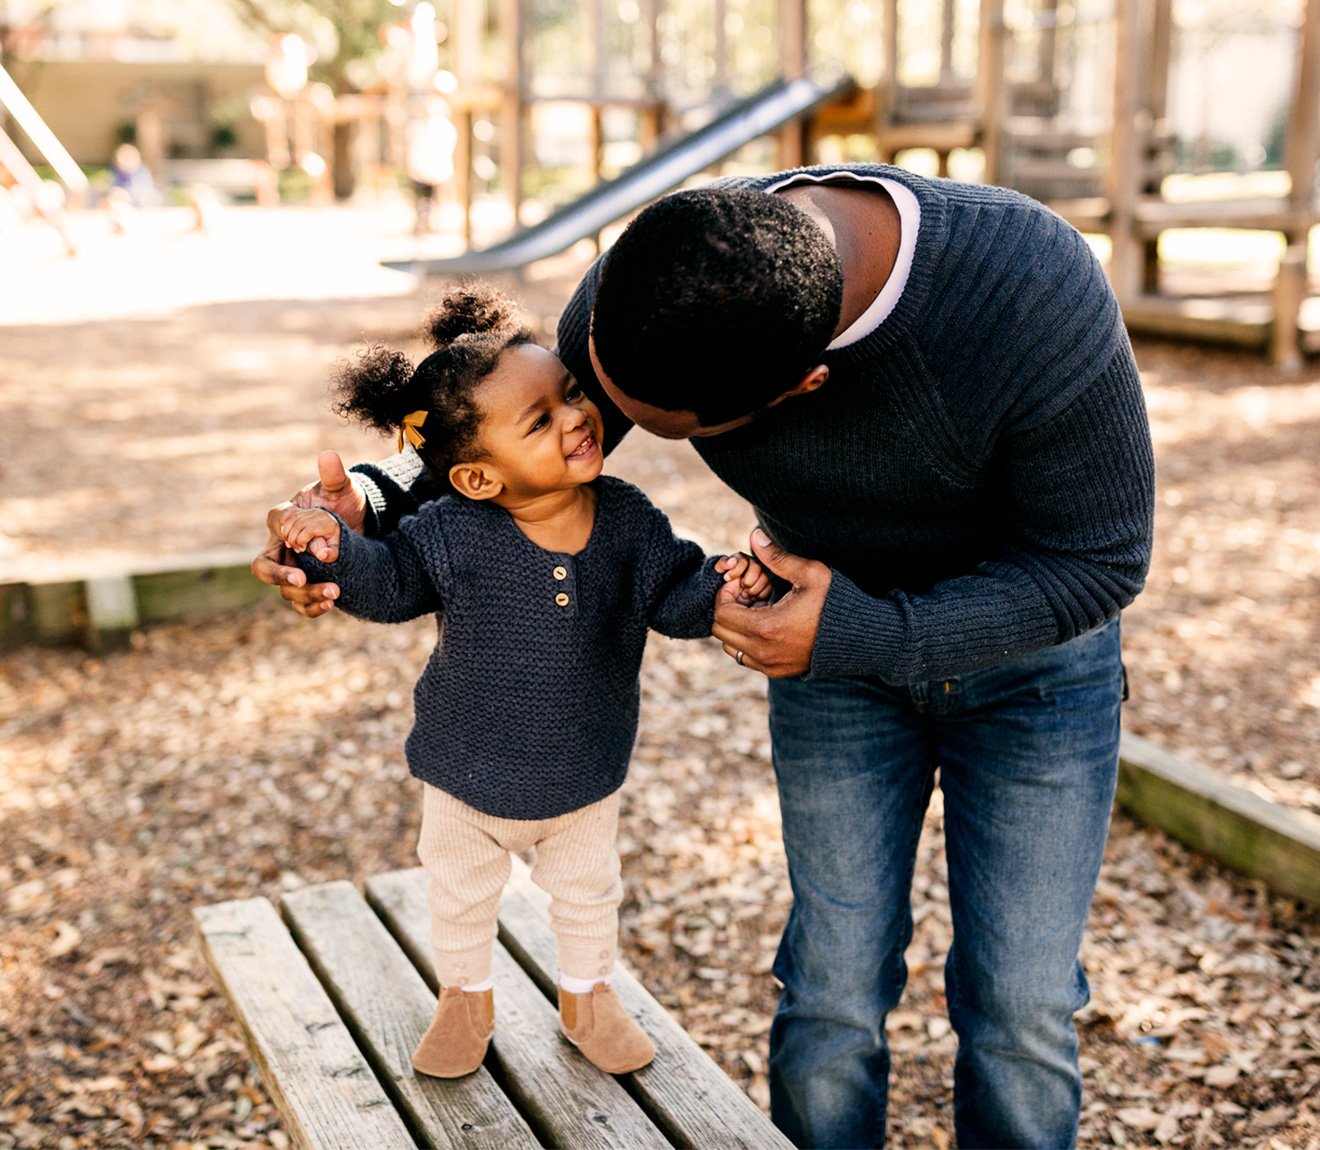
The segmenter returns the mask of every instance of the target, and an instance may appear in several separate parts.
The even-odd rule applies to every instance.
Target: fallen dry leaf
[[[55,936],[46,948],[47,955],[51,958],[59,958],[71,953],[81,945],[82,939],[82,932],[74,925],[64,920],[58,920],[51,924],[55,932]]]

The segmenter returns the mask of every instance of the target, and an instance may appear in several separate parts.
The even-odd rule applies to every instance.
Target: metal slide
[[[778,80],[727,110],[705,126],[673,140],[611,180],[603,182],[582,197],[556,211],[536,225],[522,229],[491,247],[450,258],[384,262],[384,266],[415,273],[437,275],[492,272],[517,268],[558,253],[640,207],[733,152],[745,144],[827,104],[844,98],[856,88],[853,78],[836,73],[829,76],[805,76],[792,80]]]

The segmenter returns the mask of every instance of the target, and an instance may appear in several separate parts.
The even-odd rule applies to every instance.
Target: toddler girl
[[[425,783],[419,855],[427,871],[435,966],[441,989],[436,1014],[412,1058],[417,1070],[440,1077],[461,1077],[481,1065],[494,1025],[491,961],[500,893],[510,872],[510,852],[536,847],[532,878],[551,895],[551,924],[558,936],[560,1028],[591,1062],[611,1074],[635,1070],[651,1061],[655,1046],[610,989],[622,892],[616,838],[619,798],[637,729],[640,665],[648,627],[677,638],[709,635],[717,590],[734,579],[743,602],[769,597],[769,577],[743,554],[708,561],[695,544],[674,538],[668,520],[637,488],[602,474],[601,415],[559,360],[537,344],[510,300],[489,287],[452,292],[427,320],[434,351],[415,367],[402,354],[375,346],[339,370],[337,410],[409,441],[435,476],[447,477],[455,493],[430,502],[379,541],[355,534],[324,509],[288,509],[279,530],[311,580],[338,583],[339,605],[358,617],[389,623],[436,611],[442,635],[415,690],[415,722],[405,748],[411,772]]]

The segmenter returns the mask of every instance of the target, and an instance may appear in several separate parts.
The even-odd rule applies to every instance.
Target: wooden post
[[[1271,328],[1270,352],[1272,363],[1286,375],[1296,374],[1302,368],[1299,341],[1299,314],[1306,295],[1307,277],[1307,252],[1305,241],[1289,243],[1281,260],[1272,295],[1273,322]]]
[[[480,63],[483,9],[482,0],[453,0],[451,37],[453,68],[458,81],[458,95],[462,100],[461,109],[455,101],[457,140],[455,154],[455,193],[463,211],[462,233],[465,243],[470,245],[472,237],[472,144],[473,110],[471,101],[481,81]]]
[[[128,645],[131,632],[138,627],[140,622],[136,595],[132,579],[127,573],[87,579],[84,587],[87,621],[87,646],[94,651],[116,649]]]
[[[646,67],[646,89],[648,103],[641,113],[640,140],[644,152],[653,151],[665,129],[664,75],[659,38],[660,34],[660,15],[661,0],[646,0],[643,6],[649,36]]]
[[[1140,112],[1142,0],[1117,0],[1115,11],[1115,83],[1109,166],[1107,177],[1112,252],[1108,271],[1111,283],[1120,302],[1139,293],[1142,275],[1141,242],[1135,232],[1135,215],[1141,182],[1142,128]]]
[[[938,83],[942,85],[954,82],[955,78],[952,63],[953,44],[955,25],[955,0],[943,0],[941,15],[940,59],[940,70]]]
[[[728,14],[726,0],[713,0],[712,11],[714,42],[713,50],[715,69],[713,80],[713,93],[717,99],[723,99],[729,90],[727,19]]]
[[[1143,195],[1160,195],[1163,175],[1161,151],[1167,146],[1168,133],[1167,122],[1168,88],[1172,49],[1172,0],[1155,0],[1149,58],[1146,66],[1143,105],[1150,117],[1151,133],[1147,146],[1142,149],[1143,174],[1140,187]],[[1159,290],[1158,236],[1143,241],[1143,291],[1155,295]]]
[[[1004,0],[982,0],[980,8],[978,67],[976,80],[981,122],[981,144],[984,156],[984,182],[1001,186],[1007,178],[1007,160],[1003,140],[1007,98],[1007,81],[1005,73],[1005,47],[1007,31],[1004,21]]]
[[[1292,105],[1290,112],[1285,141],[1285,164],[1292,180],[1291,205],[1300,208],[1308,208],[1315,199],[1315,168],[1318,150],[1317,132],[1320,128],[1320,0],[1307,0],[1300,36]]]
[[[1042,15],[1044,22],[1041,28],[1037,54],[1037,80],[1047,84],[1057,91],[1056,67],[1058,12],[1058,0],[1046,0],[1042,6]]]
[[[524,115],[525,109],[523,68],[524,0],[502,0],[500,22],[505,53],[505,75],[501,108],[501,156],[513,218],[513,231],[518,229],[522,199]]]
[[[588,6],[593,66],[591,82],[591,93],[589,138],[593,185],[600,182],[603,156],[603,112],[602,105],[605,95],[604,80],[607,68],[607,60],[605,48],[605,17],[602,0],[591,0]],[[601,250],[599,235],[597,241],[597,250]]]
[[[603,117],[603,106],[599,103],[592,103],[590,110],[590,147],[593,181],[593,185],[601,180],[604,146]]]
[[[808,0],[779,0],[782,73],[785,79],[795,79],[806,73],[808,57]],[[806,128],[804,124],[791,123],[780,132],[778,138],[779,167],[786,169],[800,166],[806,161],[805,146]]]
[[[1285,162],[1291,179],[1290,206],[1310,216],[1316,201],[1316,167],[1320,143],[1316,138],[1320,127],[1320,0],[1306,0],[1299,42],[1294,92],[1285,141]],[[1301,363],[1298,341],[1299,313],[1307,292],[1307,254],[1310,227],[1306,226],[1287,233],[1288,247],[1280,267],[1274,295],[1274,316],[1271,354],[1274,364],[1286,372],[1296,372]]]

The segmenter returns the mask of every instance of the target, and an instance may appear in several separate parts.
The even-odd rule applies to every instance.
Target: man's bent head
[[[842,274],[838,256],[826,235],[805,213],[780,197],[759,191],[705,188],[669,195],[644,210],[626,229],[604,259],[592,315],[593,357],[610,390],[630,398],[638,410],[692,416],[667,429],[659,417],[637,421],[661,434],[679,436],[728,430],[795,389],[820,361],[838,323],[842,301]]]

